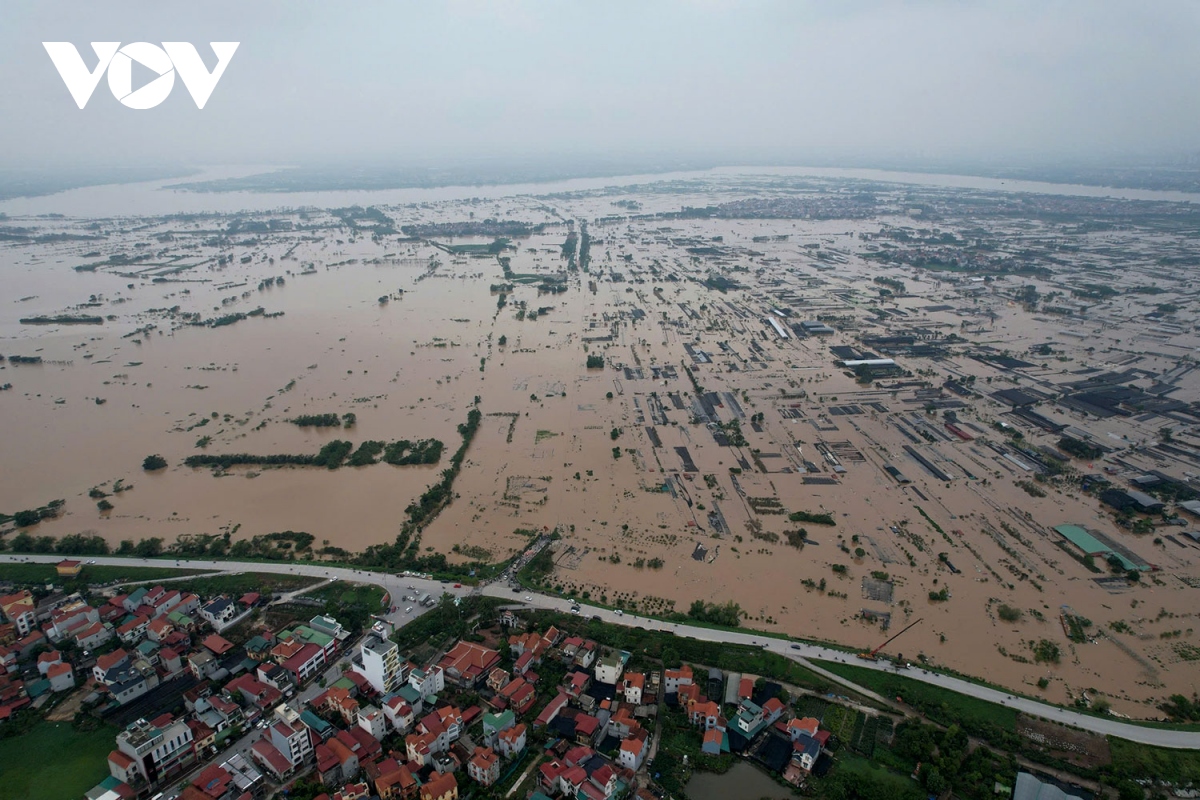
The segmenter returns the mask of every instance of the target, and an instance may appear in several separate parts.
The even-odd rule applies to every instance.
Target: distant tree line
[[[288,421],[300,427],[342,427],[342,419],[335,413],[319,414],[303,415],[293,418]]]
[[[187,457],[184,461],[185,467],[214,467],[225,470],[235,466],[324,466],[331,470],[341,467],[349,459],[350,466],[364,466],[376,463],[381,452],[384,462],[398,466],[436,463],[440,460],[444,444],[435,438],[415,441],[401,440],[389,443],[375,440],[364,441],[356,451],[352,442],[344,440],[334,440],[325,444],[316,455],[274,454],[198,454]]]
[[[349,412],[340,416],[335,413],[330,413],[303,415],[287,420],[300,427],[341,427],[352,428],[356,423],[356,414]]]

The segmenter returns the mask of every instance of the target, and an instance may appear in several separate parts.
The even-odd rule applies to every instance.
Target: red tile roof
[[[97,657],[96,665],[102,672],[106,672],[110,669],[123,661],[129,655],[121,648],[107,654]]]
[[[472,642],[460,641],[440,660],[439,665],[446,671],[451,671],[470,679],[475,680],[488,672],[500,662],[500,654],[496,651]]]
[[[288,759],[273,745],[268,741],[259,739],[252,746],[252,750],[268,763],[273,771],[278,775],[284,774],[292,769],[292,765]]]
[[[209,797],[218,798],[225,794],[232,780],[232,775],[222,767],[216,764],[212,764],[207,767],[192,781],[191,785]]]
[[[215,655],[223,655],[235,647],[233,644],[216,633],[210,635],[203,640],[202,645],[212,652]]]
[[[432,779],[420,788],[420,796],[421,800],[434,800],[454,791],[457,787],[457,782],[452,772],[447,772]]]

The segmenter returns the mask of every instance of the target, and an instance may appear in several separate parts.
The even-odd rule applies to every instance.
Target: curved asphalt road
[[[939,673],[912,668],[903,671],[904,677],[936,685],[955,692],[1016,709],[1021,712],[1097,734],[1110,735],[1137,743],[1174,749],[1200,749],[1200,731],[1182,731],[1139,726],[1112,719],[1091,716],[1010,694]],[[405,603],[396,601],[414,586],[418,592],[443,593],[465,596],[473,590],[468,586],[454,588],[452,584],[426,579],[347,568],[326,567],[318,564],[272,563],[95,557],[96,564],[112,566],[120,565],[170,567],[226,572],[265,572],[309,576],[315,579],[337,579],[378,585],[389,592],[393,604],[399,605],[397,613],[385,616],[400,626],[423,611],[414,604],[414,614],[404,614]],[[807,660],[842,661],[864,668],[895,672],[888,662],[869,662],[830,648],[787,641],[749,632],[713,629],[663,621],[580,604],[582,616],[598,616],[606,622],[669,631],[679,635],[706,641],[759,646],[796,660],[826,677],[867,696],[877,695],[823,669]],[[570,600],[524,591],[514,592],[507,582],[499,581],[482,588],[485,595],[518,601],[539,608],[568,612],[573,604]],[[55,563],[62,557],[43,555],[16,556],[0,554],[0,563],[20,561]]]

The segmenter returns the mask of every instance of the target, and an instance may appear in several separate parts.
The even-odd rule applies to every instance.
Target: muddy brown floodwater
[[[1153,718],[1163,697],[1194,692],[1199,547],[1173,525],[1135,536],[1080,487],[1077,475],[1102,471],[1115,484],[1157,468],[1187,481],[1188,459],[1155,443],[1173,425],[1180,453],[1194,447],[1186,408],[1091,416],[1056,399],[1090,376],[1118,373],[1122,382],[1190,405],[1200,397],[1200,374],[1186,366],[1200,342],[1186,286],[1154,265],[1187,243],[1168,223],[1116,230],[1067,230],[1032,210],[1023,217],[983,189],[923,188],[782,175],[730,176],[719,172],[619,187],[583,184],[552,194],[436,197],[379,207],[104,218],[11,216],[2,221],[0,331],[0,409],[6,465],[0,509],[9,514],[64,498],[64,513],[29,530],[35,536],[96,532],[110,542],[229,532],[234,540],[291,529],[352,552],[394,540],[409,504],[437,479],[460,440],[456,429],[478,399],[483,421],[454,487],[455,498],[422,535],[421,548],[456,560],[502,560],[524,549],[533,531],[559,530],[552,584],[604,603],[650,612],[686,611],[694,601],[738,603],[746,626],[872,648],[911,621],[923,620],[884,652],[940,664],[1054,701],[1102,695],[1117,713]],[[948,232],[994,239],[1014,254],[1062,236],[1078,254],[1053,270],[1026,274],[936,271],[879,262],[881,250]],[[421,466],[188,468],[191,454],[313,454],[335,437],[352,441],[438,438],[447,448],[440,464]],[[1036,479],[1031,457],[1059,439],[992,395],[1002,387],[1035,391],[1046,423],[1105,446],[1103,460],[1070,462],[1067,478]],[[1064,523],[1099,530],[1148,566],[1136,584],[1089,568],[1053,528]],[[1023,286],[1062,299],[1097,281],[1131,288],[1069,316],[1026,308]],[[831,347],[878,357],[880,336],[910,337],[894,357],[903,373],[859,381]],[[569,269],[562,245],[584,219],[591,241],[587,269]],[[528,224],[500,254],[470,253],[493,242],[484,219]],[[352,414],[353,428],[301,428],[288,421],[301,414]],[[397,233],[405,226],[444,223],[470,235]],[[1036,663],[1034,645],[1044,638],[1059,647],[1059,663]],[[834,328],[830,335],[800,336],[797,323],[818,318]],[[678,213],[724,203],[738,210],[732,217]],[[166,457],[168,469],[145,474],[141,462],[150,453]],[[1062,622],[1074,616],[1091,622],[1074,642]],[[833,525],[788,520],[792,511],[828,516]],[[902,281],[903,291],[881,296],[878,277]],[[101,316],[101,324],[62,324],[63,316]],[[91,490],[109,493],[112,511],[98,511]],[[1118,203],[1086,197],[1054,203]],[[921,214],[937,206],[936,226]]]

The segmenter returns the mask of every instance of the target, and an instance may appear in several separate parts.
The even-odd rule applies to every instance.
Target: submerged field
[[[544,586],[648,614],[687,613],[698,599],[746,626],[871,649],[909,623],[922,620],[884,652],[939,664],[1057,702],[1104,703],[1120,713],[1153,718],[1170,694],[1192,694],[1200,545],[1162,515],[1116,514],[1099,503],[1090,475],[1122,487],[1154,469],[1178,481],[1165,509],[1170,519],[1200,464],[1194,413],[1198,392],[1195,290],[1185,270],[1197,215],[1185,205],[994,193],[832,179],[730,175],[547,195],[437,200],[410,205],[106,219],[15,217],[3,221],[0,271],[13,302],[0,308],[0,397],[10,451],[23,455],[0,488],[2,519],[65,500],[34,526],[6,522],[5,547],[44,550],[68,534],[114,549],[161,537],[151,550],[232,557],[350,560],[376,546],[402,544],[372,561],[395,568],[440,556],[449,564],[498,564],[524,551],[539,534],[557,531]],[[1054,526],[1081,525],[1116,546],[1138,579],[1076,549]],[[449,485],[445,480],[472,409],[481,415]],[[62,317],[100,317],[100,324],[54,323]]]

